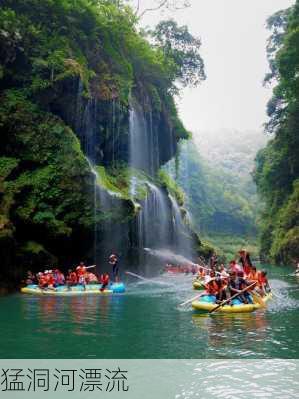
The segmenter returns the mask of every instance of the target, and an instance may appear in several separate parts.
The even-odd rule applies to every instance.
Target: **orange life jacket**
[[[215,295],[219,292],[219,288],[218,285],[215,280],[210,282],[205,285],[206,291],[207,293],[211,295]]]
[[[258,275],[258,283],[260,287],[262,287],[267,284],[268,280],[267,280],[266,276],[262,276],[261,272],[259,272]]]
[[[78,277],[79,275],[80,277],[85,275],[86,271],[86,267],[84,266],[78,266],[76,269]]]
[[[206,275],[204,270],[198,272],[198,276],[201,278],[204,278],[205,276]]]
[[[253,281],[258,281],[259,279],[259,273],[257,271],[255,272],[252,270],[251,270],[248,276],[248,280]]]

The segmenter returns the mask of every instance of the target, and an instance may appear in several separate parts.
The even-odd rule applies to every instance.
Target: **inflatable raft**
[[[110,294],[125,293],[125,285],[120,282],[116,283],[109,284],[107,288],[102,291],[100,289],[102,284],[92,284],[86,285],[85,290],[83,286],[78,285],[71,287],[64,286],[60,286],[54,289],[41,289],[36,285],[29,285],[25,287],[21,288],[21,292],[25,294],[44,295],[64,296],[81,295],[87,295],[94,294],[101,295]]]
[[[221,312],[222,313],[245,313],[252,312],[258,309],[262,308],[262,305],[258,303],[253,300],[253,304],[246,304],[242,303],[239,299],[236,298],[232,300],[232,305],[226,305],[219,307],[215,313]],[[210,295],[204,295],[198,300],[192,302],[192,307],[197,311],[205,312],[209,312],[218,306],[215,302],[217,297]],[[272,298],[272,293],[269,293],[264,297],[262,299],[265,304]]]
[[[204,289],[205,285],[203,280],[197,279],[196,278],[193,282],[193,289],[197,290],[201,290]]]

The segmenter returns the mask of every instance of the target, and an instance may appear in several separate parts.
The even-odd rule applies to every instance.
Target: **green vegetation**
[[[259,254],[259,250],[258,241],[255,237],[251,236],[247,236],[233,235],[234,234],[229,235],[225,233],[226,234],[214,234],[206,236],[205,238],[208,242],[212,243],[215,250],[218,255],[228,261],[238,258],[238,252],[241,248],[245,248],[250,254],[252,259],[256,259]]]
[[[138,31],[138,19],[125,1],[91,0],[2,0],[0,12],[0,82],[2,91],[0,97],[0,254],[1,258],[0,281],[14,279],[26,267],[39,268],[41,263],[56,262],[68,264],[82,256],[88,258],[93,241],[95,221],[100,224],[108,219],[119,224],[135,216],[134,206],[129,191],[128,146],[129,100],[134,97],[146,111],[150,110],[153,122],[159,127],[161,164],[175,155],[176,142],[168,143],[170,139],[188,138],[189,135],[179,118],[173,95],[178,92],[176,80],[195,85],[204,77],[203,65],[198,51],[200,44],[184,27],[182,37],[167,45],[156,38],[155,44]],[[94,152],[92,160],[98,169],[100,182],[105,189],[117,194],[115,211],[107,212],[95,208],[94,176],[85,157],[91,146]],[[195,65],[183,65],[176,46],[181,41],[190,42],[186,48],[191,63],[193,48]],[[137,184],[136,200],[141,199],[146,195],[145,177],[136,170]],[[173,32],[180,32],[181,27],[173,26]],[[103,233],[99,225],[99,237]]]
[[[147,189],[146,182],[151,180],[151,178],[141,171],[127,167],[124,163],[123,165],[118,165],[118,167],[105,168],[104,166],[97,166],[98,178],[98,184],[112,194],[124,199],[131,200],[141,200],[145,198],[147,194]],[[134,176],[135,186],[135,190],[134,195],[130,192],[131,188],[131,182],[132,176]]]
[[[158,176],[160,184],[167,189],[167,190],[176,200],[179,206],[183,206],[185,202],[185,194],[184,192],[175,181],[164,169],[160,170]]]
[[[192,216],[195,230],[206,240],[214,246],[219,254],[229,259],[234,257],[238,249],[243,246],[249,247],[255,255],[257,251],[256,234],[257,198],[254,186],[250,174],[250,166],[253,162],[254,156],[254,147],[251,152],[251,156],[247,155],[247,169],[241,152],[234,150],[239,145],[235,142],[235,148],[231,147],[233,153],[243,159],[243,166],[238,161],[234,167],[229,164],[222,165],[223,156],[216,157],[217,145],[213,145],[212,161],[203,158],[197,150],[194,142],[187,141],[180,144],[177,162],[171,161],[167,167],[170,174],[176,177],[176,182],[186,192],[186,206]]]
[[[177,172],[177,181],[187,194],[187,205],[193,217],[197,230],[204,234],[209,234],[213,233],[218,234],[224,233],[231,234],[252,235],[256,233],[255,224],[255,202],[250,200],[252,196],[250,192],[251,188],[244,180],[236,179],[231,172],[230,175],[227,170],[214,167],[214,168],[203,159],[198,152],[194,143],[192,141],[182,143],[180,149],[179,162]],[[175,165],[172,163],[172,173],[175,174]]]
[[[80,149],[79,141],[71,130],[67,127],[55,116],[38,109],[38,107],[25,98],[23,94],[17,91],[9,90],[0,97],[0,125],[3,133],[2,138],[1,158],[0,199],[1,222],[0,237],[1,248],[5,251],[5,246],[9,242],[14,249],[20,262],[24,261],[23,255],[31,251],[34,256],[36,252],[32,246],[25,245],[28,239],[37,243],[35,248],[47,247],[44,252],[49,253],[58,246],[72,237],[77,229],[85,230],[92,222],[92,206],[88,193],[92,182],[88,164]],[[6,253],[3,260],[7,259]]]
[[[272,35],[269,40],[268,53],[271,72],[266,77],[266,83],[274,79],[277,83],[273,91],[273,96],[268,105],[269,121],[266,126],[268,131],[274,136],[265,149],[261,150],[257,155],[255,177],[259,193],[265,204],[261,217],[261,254],[265,257],[280,263],[286,263],[299,262],[299,233],[298,229],[299,215],[298,187],[299,179],[299,159],[298,155],[299,141],[298,131],[299,125],[299,0],[295,5],[287,10],[277,13],[268,20],[268,26],[272,31]]]
[[[200,39],[193,37],[189,32],[187,26],[179,27],[174,20],[168,20],[159,23],[151,34],[157,44],[158,48],[162,50],[168,63],[168,67],[169,71],[172,75],[174,80],[178,80],[183,86],[195,86],[205,79],[204,64],[199,52],[201,44]]]

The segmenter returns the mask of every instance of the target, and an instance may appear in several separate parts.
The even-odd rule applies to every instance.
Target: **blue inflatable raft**
[[[26,294],[43,295],[65,296],[78,295],[86,295],[95,294],[99,295],[116,294],[125,293],[125,285],[121,281],[117,283],[111,283],[103,290],[101,290],[102,284],[89,284],[84,287],[80,285],[70,287],[64,286],[60,286],[53,289],[48,288],[42,289],[35,285],[29,285],[25,287],[21,288],[21,292]]]

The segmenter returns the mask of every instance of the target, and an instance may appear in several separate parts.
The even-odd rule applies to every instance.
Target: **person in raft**
[[[101,292],[103,292],[108,285],[109,283],[110,277],[108,273],[106,272],[104,273],[100,276],[100,282],[102,285],[100,289]]]
[[[256,289],[259,294],[263,296],[265,296],[268,292],[272,291],[271,290],[267,277],[267,271],[263,270],[262,270],[258,272],[258,286]]]
[[[70,289],[70,287],[75,286],[76,286],[78,281],[77,274],[76,272],[70,269],[69,268],[68,273],[66,280],[67,287]]]
[[[31,270],[28,270],[27,273],[26,281],[26,285],[37,284],[38,281],[36,276],[35,276]]]
[[[77,266],[76,270],[78,282],[78,284],[83,286],[84,290],[86,289],[86,281],[85,277],[86,273],[86,267],[84,263],[85,262],[79,262],[81,263]]]
[[[119,273],[118,258],[115,254],[111,254],[109,258],[109,264],[111,264],[113,268],[112,267],[112,271],[115,282],[117,282],[119,281],[119,277],[118,275]]]
[[[252,266],[253,266],[250,258],[250,254],[248,253],[246,249],[241,249],[239,252],[240,259],[239,257],[239,263],[242,265],[245,276],[248,276],[251,270]]]
[[[236,295],[234,294],[239,293],[249,285],[247,281],[244,278],[244,272],[240,271],[236,273],[234,271],[230,273],[229,286],[231,296]],[[238,299],[242,301],[245,304],[252,303],[252,301],[250,295],[248,291],[246,291],[238,296]]]

